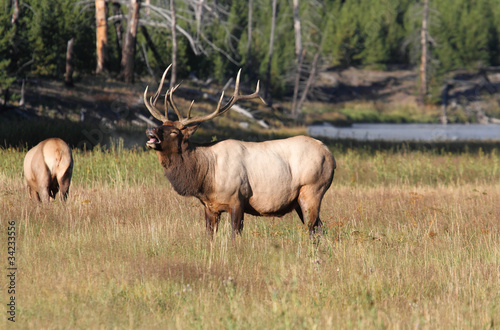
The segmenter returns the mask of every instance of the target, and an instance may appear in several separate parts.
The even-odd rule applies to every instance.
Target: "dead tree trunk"
[[[72,87],[73,85],[73,81],[72,77],[73,73],[73,60],[72,62],[73,48],[74,40],[73,38],[68,41],[67,47],[66,60],[66,70],[65,75],[64,82],[67,87]]]
[[[247,48],[247,55],[248,59],[247,64],[247,68],[249,72],[253,72],[253,68],[252,67],[253,63],[252,58],[252,23],[253,17],[252,19],[253,13],[253,0],[249,0],[248,5],[248,30],[247,35],[248,33]]]
[[[421,43],[422,51],[421,55],[420,72],[420,81],[419,100],[420,104],[424,106],[427,92],[427,70],[428,48],[428,32],[427,28],[428,22],[428,0],[424,0],[424,4],[422,24],[421,35]]]
[[[114,21],[114,24],[116,36],[116,42],[117,52],[120,56],[119,60],[121,63],[122,43],[122,20],[120,19]],[[123,16],[120,3],[118,2],[113,2],[113,15],[118,16]]]
[[[272,101],[270,98],[271,76],[271,67],[273,55],[274,38],[276,21],[277,4],[277,0],[272,0],[272,14],[271,29],[269,42],[268,61],[266,77],[267,84],[265,90],[264,98],[269,106],[272,106]]]
[[[25,103],[25,79],[22,79],[21,92],[21,97],[19,103],[19,107],[24,107]]]
[[[296,68],[296,73],[295,80],[293,97],[292,106],[292,115],[295,119],[298,115],[299,110],[297,102],[298,95],[301,75],[301,71],[303,56],[301,36],[300,4],[299,0],[293,0],[293,16],[294,20],[295,42]]]
[[[14,0],[12,1],[13,11],[11,20],[11,24],[13,25],[16,25],[19,18],[20,7],[19,6],[19,0]]]
[[[300,109],[305,101],[307,97],[309,90],[313,84],[316,74],[318,62],[320,58],[320,51],[318,50],[314,57],[311,65],[312,65],[311,71],[305,87],[300,100],[299,101],[296,108]]]
[[[96,60],[97,58],[96,74],[102,73],[105,69],[107,64],[107,47],[108,43],[107,34],[107,5],[105,0],[95,0],[96,20]]]
[[[121,71],[120,76],[126,83],[133,83],[134,79],[134,65],[137,31],[141,1],[139,0],[130,0],[129,14],[126,33],[124,43],[122,49]]]
[[[171,26],[172,32],[172,70],[171,74],[170,87],[174,86],[176,82],[177,68],[177,50],[178,46],[177,44],[177,40],[176,27],[177,29],[176,20],[176,16],[175,5],[174,0],[170,0],[170,8],[172,16]]]
[[[202,22],[203,18],[203,14],[205,2],[205,0],[201,0],[194,4],[195,17],[196,21],[196,41],[198,41],[201,33]]]

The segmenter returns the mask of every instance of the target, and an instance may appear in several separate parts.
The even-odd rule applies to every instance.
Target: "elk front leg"
[[[235,237],[236,234],[241,235],[241,232],[243,228],[243,222],[244,214],[243,209],[240,204],[235,206],[232,206],[230,210],[231,219],[232,233],[232,238],[236,238]]]
[[[209,208],[205,206],[205,212],[206,228],[207,232],[212,239],[215,231],[216,232],[217,232],[219,220],[220,220],[220,213],[218,212],[213,212],[208,209]]]

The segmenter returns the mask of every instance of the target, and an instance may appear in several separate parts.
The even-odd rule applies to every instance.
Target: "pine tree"
[[[9,101],[10,95],[9,89],[16,80],[17,62],[17,54],[20,49],[15,47],[17,47],[16,43],[18,39],[16,31],[18,27],[19,21],[12,25],[12,9],[9,5],[10,0],[2,0],[0,3],[0,8],[4,9],[0,14],[0,90],[2,101],[1,106],[6,106]]]
[[[362,37],[361,28],[358,16],[360,11],[360,0],[349,1],[334,3],[331,8],[329,15],[330,24],[328,24],[327,31],[328,36],[325,42],[325,50],[329,51],[332,65],[350,65],[359,63],[358,56],[364,48]]]

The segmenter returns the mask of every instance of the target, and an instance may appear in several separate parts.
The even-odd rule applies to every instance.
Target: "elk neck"
[[[178,153],[168,153],[157,151],[157,155],[166,176],[171,183],[175,191],[182,196],[192,196],[202,198],[209,192],[212,186],[210,171],[210,164],[207,153],[203,152],[203,148],[199,148],[190,143]]]

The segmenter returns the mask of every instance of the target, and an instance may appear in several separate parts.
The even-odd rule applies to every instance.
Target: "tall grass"
[[[0,149],[0,226],[5,229],[8,219],[17,222],[18,263],[17,324],[27,328],[261,328],[465,328],[492,328],[500,322],[500,176],[498,153],[436,154],[421,152],[396,153],[387,151],[369,153],[352,150],[335,152],[339,167],[334,181],[324,200],[321,212],[326,231],[319,241],[311,240],[296,215],[290,214],[282,218],[261,218],[246,216],[242,238],[230,240],[230,223],[225,216],[213,242],[206,238],[199,201],[178,196],[170,187],[154,154],[140,149],[127,150],[118,145],[110,148],[96,148],[92,152],[74,151],[75,169],[68,202],[43,205],[27,200],[22,180],[22,163],[24,152],[16,149]],[[6,299],[6,279],[1,276],[2,300]],[[2,230],[0,244],[6,249],[5,235]]]

